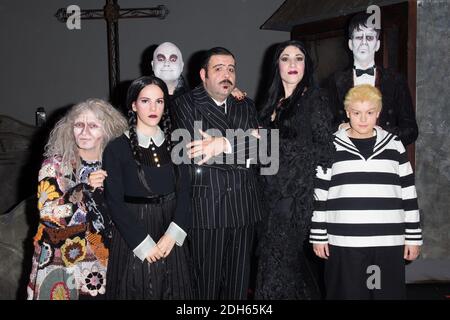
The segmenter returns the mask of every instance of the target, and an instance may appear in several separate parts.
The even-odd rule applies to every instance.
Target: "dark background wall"
[[[0,113],[9,115],[30,124],[34,124],[35,112],[36,107],[45,107],[48,114],[60,108],[90,97],[108,98],[108,80],[106,24],[103,20],[81,21],[81,30],[70,30],[53,16],[58,8],[74,4],[79,5],[83,9],[101,9],[105,5],[105,0],[50,0],[40,1],[18,0],[2,0],[0,4],[0,91]],[[289,32],[260,30],[259,28],[281,4],[284,0],[191,0],[187,1],[173,0],[160,1],[150,0],[118,0],[119,5],[123,8],[153,7],[163,4],[171,11],[165,20],[154,18],[120,20],[119,25],[121,80],[130,80],[140,76],[146,68],[150,68],[149,61],[143,61],[143,56],[149,53],[149,47],[169,40],[179,46],[184,56],[186,75],[190,58],[197,52],[215,46],[223,46],[228,48],[237,56],[237,66],[238,86],[247,92],[251,98],[256,95],[261,67],[267,47],[290,38]]]

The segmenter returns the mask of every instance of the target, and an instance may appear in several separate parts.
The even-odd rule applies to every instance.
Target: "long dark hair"
[[[280,43],[276,49],[272,65],[272,81],[265,100],[260,112],[260,117],[265,124],[268,121],[279,102],[285,95],[284,89],[281,78],[279,68],[279,58],[286,47],[290,46],[294,46],[300,49],[300,51],[304,54],[305,58],[304,62],[305,64],[304,74],[302,80],[298,83],[291,96],[284,101],[283,107],[286,111],[292,109],[299,95],[303,94],[306,89],[314,85],[313,76],[313,64],[310,56],[303,43],[297,40],[290,40]]]
[[[136,134],[137,116],[132,107],[133,103],[136,102],[141,91],[148,85],[156,85],[163,91],[164,109],[162,117],[160,121],[160,127],[164,133],[166,142],[169,148],[169,152],[171,151],[172,147],[171,135],[172,127],[169,109],[170,107],[170,101],[167,87],[164,81],[154,76],[143,76],[133,81],[130,86],[127,93],[126,104],[128,111],[128,121],[129,127],[130,145],[133,155],[133,156],[138,168],[138,176],[141,183],[150,193],[152,192],[145,177],[145,173],[142,167],[142,154],[138,143],[137,132]]]

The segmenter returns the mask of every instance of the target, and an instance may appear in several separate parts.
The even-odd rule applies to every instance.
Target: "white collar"
[[[217,106],[222,107],[223,104],[224,107],[224,111],[226,115],[227,113],[227,99],[223,100],[225,101],[220,102],[211,97],[211,99],[215,102]]]
[[[387,136],[388,132],[384,130],[380,127],[376,125],[375,124],[374,129],[375,130],[374,135],[376,134],[376,140],[375,145],[377,145]],[[352,141],[350,139],[346,128],[342,128],[335,132],[334,135],[352,145],[354,145]]]
[[[152,136],[148,136],[141,133],[136,129],[139,145],[140,146],[144,148],[148,148],[150,145],[152,140],[157,147],[160,147],[163,143],[165,139],[164,133],[158,125],[157,127],[158,129],[156,134]],[[129,138],[129,130],[126,130],[124,134]]]
[[[225,101],[220,102],[217,100],[213,98],[211,98],[216,104],[218,106],[225,105],[225,109],[227,105],[227,102],[226,104],[227,99],[223,100]]]

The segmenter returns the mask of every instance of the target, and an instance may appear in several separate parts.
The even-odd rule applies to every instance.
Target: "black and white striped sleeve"
[[[422,245],[423,242],[422,237],[422,231],[420,225],[420,216],[416,191],[414,174],[410,163],[408,160],[406,151],[402,143],[398,140],[399,162],[399,173],[402,190],[402,201],[405,218],[405,244],[410,245]]]
[[[330,167],[325,171],[322,166],[318,166],[316,170],[316,175],[314,185],[315,188],[314,193],[314,209],[312,219],[310,234],[310,243],[316,243],[323,244],[328,243],[327,224],[327,213],[326,206],[328,195],[329,186],[331,178],[332,173]]]

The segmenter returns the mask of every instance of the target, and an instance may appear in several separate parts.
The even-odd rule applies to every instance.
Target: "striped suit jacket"
[[[192,190],[193,228],[239,227],[253,224],[261,220],[261,212],[254,170],[250,168],[246,168],[245,162],[240,164],[204,164],[199,166],[192,162],[189,166]],[[190,133],[192,140],[199,139],[194,134],[194,121],[201,121],[201,129],[205,131],[211,129],[218,130],[217,133],[225,137],[227,129],[241,129],[245,130],[258,128],[257,113],[253,102],[246,98],[241,101],[236,101],[231,95],[227,100],[227,113],[220,109],[207,93],[205,88],[201,85],[190,92],[176,99],[172,108],[172,114],[174,122],[176,128],[187,129]],[[251,143],[238,143],[236,139],[231,141],[234,157],[244,149],[248,155]]]
[[[346,247],[369,247],[394,246],[407,244],[414,245],[422,245],[422,240],[416,191],[414,184],[414,175],[404,147],[400,140],[394,135],[376,126],[377,136],[373,152],[366,160],[348,137],[345,129],[340,130],[336,133],[335,142],[336,152],[332,167],[325,172],[322,168],[318,168],[315,185],[315,209],[313,214],[310,238],[311,243],[328,243],[332,245]]]

